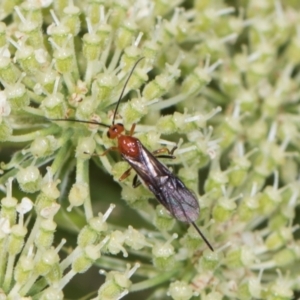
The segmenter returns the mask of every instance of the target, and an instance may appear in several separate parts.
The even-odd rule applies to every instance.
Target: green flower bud
[[[178,238],[176,234],[174,234],[172,238],[165,243],[164,244],[160,242],[155,243],[155,244],[152,249],[153,258],[153,262],[156,267],[161,270],[166,270],[170,269],[174,267],[175,259],[175,252],[174,248],[171,244],[174,238]]]
[[[68,73],[69,73],[73,70],[74,66],[74,62],[73,57],[74,55],[72,50],[68,48],[63,48],[59,50],[54,51],[53,57],[55,58],[55,67],[57,71],[63,74]]]
[[[79,17],[81,13],[80,9],[72,4],[64,8],[63,12],[64,14],[64,16],[62,20],[63,25],[65,25],[68,29],[69,27],[70,33],[74,36],[75,36],[79,33],[80,29],[80,22],[81,22]]]
[[[44,276],[51,271],[51,270],[59,261],[59,257],[55,250],[53,249],[48,249],[50,250],[46,250],[42,255],[40,259],[36,264],[33,270],[35,274],[40,276]]]
[[[106,247],[109,252],[114,255],[120,253],[118,252],[122,252],[124,257],[127,257],[128,255],[128,254],[126,250],[123,246],[123,244],[125,241],[125,235],[120,231],[116,230],[111,233],[110,238],[108,242],[105,247]]]
[[[84,137],[79,139],[76,149],[76,158],[85,160],[91,157],[95,150],[96,146],[95,140],[91,137]]]
[[[6,89],[7,97],[13,110],[20,110],[29,105],[30,101],[27,91],[24,85],[20,83],[18,83],[14,85],[9,87],[10,88]]]
[[[34,22],[36,27],[40,28],[42,26],[43,18],[41,6],[38,3],[34,2],[23,2],[20,7],[23,15],[29,22],[27,23]]]
[[[259,280],[255,278],[251,278],[249,279],[247,278],[246,282],[243,282],[243,283],[239,285],[237,295],[238,293],[238,298],[242,300],[250,300],[254,298],[258,298],[257,299],[261,298],[261,292],[262,288],[261,284]]]
[[[182,84],[181,91],[184,94],[189,95],[194,94],[200,91],[204,86],[208,85],[211,80],[211,77],[207,69],[201,68],[195,68],[192,73],[186,77]]]
[[[123,105],[121,113],[123,117],[124,123],[129,124],[137,123],[142,117],[148,113],[148,108],[147,108],[145,100],[142,98],[133,98],[125,104]]]
[[[172,115],[166,115],[168,116],[164,116],[160,117],[156,125],[157,130],[162,134],[171,134],[175,132],[176,132],[177,127]]]
[[[110,39],[110,37],[112,33],[112,27],[108,24],[100,24],[96,29],[95,31],[98,36],[99,36],[100,40],[100,42],[101,48],[105,47]]]
[[[100,212],[98,216],[93,218],[89,220],[88,224],[81,230],[78,236],[77,241],[78,245],[82,248],[86,247],[88,245],[97,243],[100,241],[101,233],[107,231],[108,227],[107,223],[105,222],[108,215],[110,213],[114,206],[111,206],[109,210],[105,213],[104,217]]]
[[[73,185],[70,191],[69,196],[68,198],[71,205],[72,206],[81,206],[89,196],[89,187],[86,182],[85,184],[84,182],[80,183],[79,182],[74,184]]]
[[[211,198],[217,199],[221,197],[222,195],[222,186],[224,186],[228,181],[228,175],[223,172],[219,171],[212,171],[209,175],[209,176],[205,184],[205,191],[206,193],[210,192]]]
[[[218,252],[213,252],[209,250],[205,250],[202,257],[200,258],[198,266],[199,271],[202,272],[203,270],[207,271],[211,271],[215,270],[223,259],[222,255]]]
[[[284,246],[290,241],[293,239],[292,230],[291,228],[284,228],[284,227],[272,233],[266,238],[265,245],[268,250],[275,250],[280,248]]]
[[[49,249],[53,242],[54,238],[54,234],[57,226],[55,222],[49,219],[50,220],[42,220],[37,234],[34,241],[37,248],[40,249]]]
[[[143,90],[142,95],[147,101],[149,101],[162,96],[166,93],[167,93],[173,82],[167,75],[163,74],[156,76],[155,79],[148,83],[146,85]]]
[[[193,296],[193,291],[192,287],[185,282],[181,281],[176,281],[172,283],[171,283],[169,287],[168,294],[175,300],[188,300],[192,298]]]
[[[66,26],[62,24],[56,25],[58,26],[50,25],[48,28],[48,32],[52,37],[55,44],[59,47],[64,47],[65,43],[66,45],[66,40],[67,40],[70,34],[70,29]],[[72,52],[71,50],[70,52]],[[54,56],[55,58],[55,55]]]
[[[50,95],[45,98],[42,103],[40,107],[45,112],[45,116],[50,119],[60,119],[64,118],[67,109],[64,97],[61,93],[55,93],[57,94]]]
[[[279,190],[273,187],[267,186],[264,190],[260,195],[259,200],[260,207],[259,208],[260,213],[266,215],[264,214],[269,214],[276,209],[277,206],[281,203],[282,199]]]
[[[83,36],[83,54],[85,58],[89,61],[93,61],[99,58],[101,50],[101,40],[99,36],[95,33],[88,33]]]
[[[161,205],[157,205],[156,208],[156,212],[154,220],[154,224],[159,230],[163,231],[167,231],[171,230],[174,226],[175,224],[175,220],[165,208]]]
[[[72,270],[77,273],[82,273],[86,272],[97,259],[100,258],[100,252],[97,246],[91,245],[89,245],[85,247],[83,252],[82,255],[75,259],[75,260],[72,264]]]
[[[30,147],[30,150],[33,156],[34,155],[36,157],[46,157],[52,155],[55,150],[57,146],[57,141],[54,136],[50,135],[43,137],[39,137],[35,138]]]
[[[10,255],[16,255],[21,251],[24,244],[24,239],[27,233],[27,228],[20,225],[13,225],[11,229],[11,233],[9,237],[8,245],[7,250]]]
[[[37,79],[38,81],[46,92],[50,94],[53,92],[57,78],[57,72],[56,72],[53,70],[47,70],[47,72],[44,72],[39,75]]]
[[[22,285],[27,282],[34,268],[34,263],[32,257],[25,256],[21,256],[19,259],[14,271],[14,278],[17,283],[21,285]]]
[[[251,163],[247,158],[243,156],[244,157],[236,157],[232,160],[230,168],[231,170],[228,175],[230,185],[235,187],[239,186],[244,182],[247,177],[249,168],[251,167]]]
[[[10,58],[4,56],[0,56],[0,80],[8,84],[14,84],[17,80],[19,76],[19,73],[16,68],[11,62]]]
[[[15,56],[18,62],[21,66],[24,71],[28,74],[34,74],[39,68],[39,64],[37,60],[35,55],[34,50],[31,46],[23,46],[19,49],[18,49]]]
[[[46,279],[48,284],[50,285],[54,285],[62,279],[62,276],[63,274],[59,263],[55,263],[57,264],[53,264],[52,268],[50,270],[45,276]],[[56,297],[55,299],[57,299]]]
[[[273,255],[273,260],[276,264],[276,266],[281,267],[285,267],[290,266],[298,261],[300,253],[299,252],[299,248],[294,249],[292,248],[286,248],[279,251]]]
[[[107,100],[110,96],[112,92],[115,88],[118,83],[118,79],[115,75],[109,74],[100,74],[96,77],[98,78],[93,82],[92,87],[92,94],[94,99],[98,99],[99,102],[103,102]]]
[[[40,300],[62,300],[64,299],[64,295],[60,288],[48,287],[50,288],[48,288],[42,292],[41,297],[40,295]]]
[[[125,240],[125,244],[129,246],[131,249],[136,250],[140,250],[146,246],[147,246],[151,247],[152,245],[147,242],[144,235],[137,230],[135,230],[132,226],[128,226],[128,228],[125,234],[126,236]]]
[[[231,250],[227,253],[226,258],[227,266],[230,268],[234,268],[234,269],[242,267],[250,266],[254,262],[255,258],[253,251],[248,247],[244,246],[239,249]]]
[[[33,193],[39,190],[40,188],[41,180],[41,176],[38,168],[34,166],[30,166],[20,170],[19,171],[16,176],[18,182],[21,189],[25,192],[29,193]]]
[[[259,214],[259,209],[258,211],[259,205],[259,197],[260,196],[256,195],[251,197],[244,197],[238,208],[238,215],[240,219],[241,220],[246,222],[252,220],[255,216]]]
[[[131,21],[127,20],[125,20],[120,26],[117,32],[115,42],[117,48],[119,49],[123,49],[130,45],[134,39],[135,34],[137,29],[136,24]]]
[[[11,226],[15,224],[16,220],[16,207],[18,203],[18,201],[16,198],[12,197],[3,197],[1,201],[1,218],[4,218],[9,220],[9,225]]]

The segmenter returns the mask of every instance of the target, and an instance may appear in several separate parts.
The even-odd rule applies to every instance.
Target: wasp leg
[[[101,154],[98,156],[105,156],[108,152],[113,151],[119,151],[118,147],[113,147],[115,146],[111,147],[106,150]]]
[[[134,177],[133,182],[132,184],[133,188],[137,188],[140,184],[141,186],[141,182],[138,178],[137,173]]]
[[[136,125],[134,122],[134,125],[133,123],[129,133],[129,136],[133,136],[135,129]]]
[[[166,147],[161,148],[152,152],[157,158],[163,158],[174,159],[177,157],[173,155],[175,151],[177,148],[177,146],[175,146],[170,150]],[[163,153],[166,152],[169,154],[165,155],[156,155],[158,154]]]
[[[125,171],[121,176],[119,179],[119,181],[123,181],[125,179],[130,175],[132,168],[131,167]]]

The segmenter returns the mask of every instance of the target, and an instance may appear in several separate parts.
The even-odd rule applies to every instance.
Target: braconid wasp
[[[144,58],[140,58],[134,65],[130,72],[123,87],[115,108],[111,125],[104,124],[99,122],[73,119],[51,119],[51,121],[67,121],[76,122],[99,125],[108,128],[107,136],[111,139],[117,139],[117,146],[109,148],[101,155],[103,155],[112,150],[119,152],[124,160],[129,163],[130,167],[121,177],[119,180],[123,180],[129,175],[132,168],[137,174],[134,178],[133,183],[133,187],[137,187],[140,183],[138,177],[153,194],[156,198],[170,213],[174,217],[178,220],[193,225],[193,226],[210,249],[213,251],[213,248],[195,223],[199,216],[200,210],[199,204],[194,194],[186,187],[182,181],[178,178],[163,164],[157,158],[174,158],[173,153],[177,147],[175,147],[170,151],[166,148],[160,149],[152,153],[147,150],[138,139],[133,136],[136,124],[133,124],[128,134],[124,133],[124,125],[119,123],[115,124],[116,115],[127,84],[136,66]],[[167,155],[161,155],[159,154],[167,151]]]

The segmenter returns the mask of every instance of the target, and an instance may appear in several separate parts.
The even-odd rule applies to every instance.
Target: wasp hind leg
[[[175,151],[175,150],[179,147],[175,146],[170,150],[166,147],[161,148],[156,150],[152,152],[157,158],[161,158],[174,159],[177,157],[173,155]],[[165,153],[165,152],[168,154],[162,154],[160,153]]]

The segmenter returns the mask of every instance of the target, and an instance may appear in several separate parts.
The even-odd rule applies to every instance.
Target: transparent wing
[[[191,223],[198,219],[199,213],[199,205],[197,200],[195,196],[178,178],[173,175],[169,175],[162,178],[157,178],[158,183],[153,187],[148,186],[160,203],[177,219],[182,222]]]

